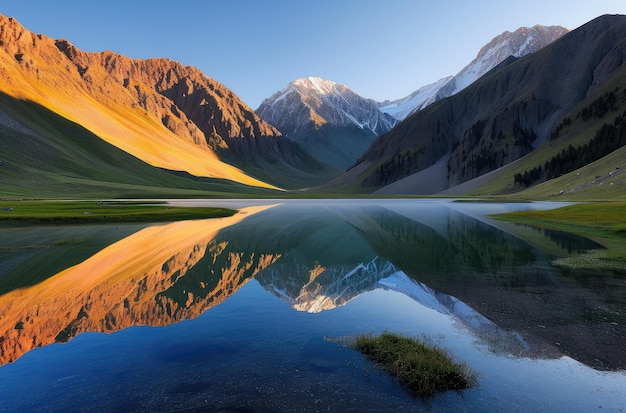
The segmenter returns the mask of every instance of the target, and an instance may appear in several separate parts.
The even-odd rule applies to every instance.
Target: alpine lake
[[[623,275],[558,267],[555,260],[602,247],[588,239],[565,233],[493,220],[489,215],[528,209],[553,209],[562,203],[488,203],[441,200],[216,200],[170,201],[175,205],[227,206],[240,211],[228,218],[149,224],[0,228],[0,412],[201,412],[626,412],[626,279]],[[447,350],[454,360],[467,364],[477,375],[478,386],[459,392],[440,393],[429,399],[413,398],[397,381],[344,343],[356,334],[388,331],[415,338]]]

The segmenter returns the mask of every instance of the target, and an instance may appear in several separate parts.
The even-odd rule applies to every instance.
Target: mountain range
[[[577,192],[586,196],[619,197],[618,184],[611,188],[590,184],[593,176],[614,176],[624,156],[622,126],[626,108],[624,57],[626,30],[626,17],[604,15],[570,32],[560,26],[523,28],[497,36],[458,74],[423,87],[407,97],[395,101],[377,102],[360,96],[346,86],[316,77],[297,79],[252,110],[231,91],[197,69],[168,59],[133,59],[111,52],[83,52],[64,40],[30,32],[13,19],[0,15],[0,192],[6,196],[25,197],[76,196],[215,196],[272,194],[278,189],[307,190],[314,193],[475,194],[524,193],[533,198]]]
[[[513,176],[534,171],[540,182],[550,178],[563,176],[615,152],[615,159],[604,173],[618,167],[624,139],[621,127],[626,106],[624,55],[626,51],[626,18],[622,16],[602,16],[569,33],[537,52],[522,58],[511,57],[459,93],[439,101],[408,117],[391,131],[378,137],[352,170],[334,183],[338,185],[353,185],[352,190],[359,187],[365,192],[429,194],[440,192],[473,181],[463,187],[463,192],[479,191],[486,185],[492,185],[488,190],[490,194],[514,192],[526,189]],[[598,152],[583,165],[566,159],[564,152],[582,151],[585,146]],[[592,179],[591,173],[578,171],[577,179],[570,180],[568,184]],[[604,126],[614,144],[609,145],[598,135]],[[550,175],[546,163],[559,163],[559,170]],[[610,148],[600,150],[606,143]]]
[[[386,132],[411,113],[418,111],[439,100],[459,92],[510,57],[521,57],[540,50],[569,31],[561,26],[537,26],[523,27],[512,33],[507,31],[494,38],[480,50],[476,58],[460,71],[457,75],[443,78],[436,82],[422,87],[405,98],[390,102],[377,102],[360,96],[346,86],[316,77],[296,79],[285,88],[264,100],[256,111],[260,117],[276,127],[289,139],[299,143],[311,154],[334,167],[344,170],[352,166],[371,144],[374,138]]]

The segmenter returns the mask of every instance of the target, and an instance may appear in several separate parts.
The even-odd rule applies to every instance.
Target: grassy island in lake
[[[436,393],[451,390],[460,391],[477,385],[476,374],[469,369],[465,364],[454,362],[445,350],[435,347],[428,346],[416,339],[401,336],[394,333],[385,332],[379,336],[365,334],[357,336],[350,345],[383,369],[399,379],[400,384],[414,395],[420,397],[427,397],[432,396]]]

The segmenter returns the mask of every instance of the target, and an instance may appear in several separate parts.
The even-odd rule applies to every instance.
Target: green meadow
[[[224,217],[233,215],[236,211],[225,208],[196,207],[192,208],[170,206],[165,203],[155,202],[129,201],[120,202],[78,201],[0,201],[0,226],[37,225],[54,225],[77,224],[159,222]]]
[[[493,218],[505,221],[564,231],[580,235],[591,239],[604,246],[607,250],[594,250],[572,257],[558,260],[554,263],[565,267],[578,268],[603,269],[626,273],[626,202],[598,202],[594,203],[575,204],[552,210],[540,211],[523,211],[493,216]]]

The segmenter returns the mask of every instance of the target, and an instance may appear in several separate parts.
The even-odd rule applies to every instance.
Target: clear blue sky
[[[402,98],[421,86],[445,76],[455,74],[474,58],[482,46],[502,32],[536,24],[564,26],[573,29],[603,14],[626,14],[626,0],[528,0],[512,2],[497,0],[454,1],[386,0],[128,0],[0,0],[0,13],[15,18],[29,30],[55,38],[65,38],[79,48],[88,51],[111,50],[135,58],[165,57],[198,67],[207,75],[229,87],[254,109],[265,99],[298,77],[316,76],[342,83],[364,96],[378,100]]]

